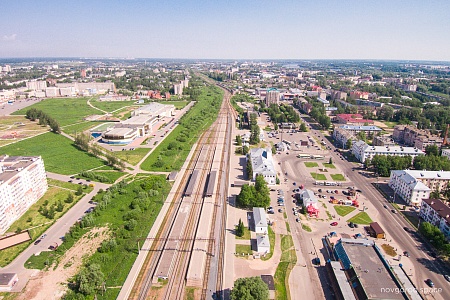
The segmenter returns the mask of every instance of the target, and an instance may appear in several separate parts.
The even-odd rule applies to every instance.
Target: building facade
[[[359,161],[363,163],[367,159],[372,159],[375,155],[398,156],[411,156],[413,161],[415,157],[421,155],[425,155],[424,152],[416,148],[411,147],[393,146],[394,147],[388,146],[370,146],[362,140],[355,142],[352,146],[352,152]]]
[[[433,135],[427,130],[422,130],[410,125],[398,125],[394,127],[393,138],[396,142],[406,144],[404,145],[413,146],[423,151],[429,145],[435,145],[441,148],[443,140],[440,136]]]
[[[407,204],[417,207],[421,205],[423,199],[428,198],[432,190],[424,183],[416,178],[413,173],[410,173],[410,170],[395,170],[391,172],[390,179],[388,184],[394,191],[396,196],[400,196]]]
[[[445,236],[448,242],[450,239],[450,208],[445,204],[441,201],[437,199],[430,199],[426,198],[428,199],[423,199],[422,204],[419,215],[425,221],[430,223],[435,226],[439,228],[440,230]]]
[[[270,148],[252,148],[247,156],[251,159],[253,175],[252,173],[252,179],[255,180],[258,174],[262,175],[267,183],[267,184],[272,185],[276,185],[276,177],[277,173],[276,172],[273,164],[272,153]]]
[[[12,223],[22,216],[29,208],[33,204],[44,195],[48,188],[45,170],[43,161],[41,157],[11,157],[4,155],[0,157],[0,234],[5,233]]]
[[[280,93],[277,89],[269,89],[266,94],[266,100],[265,102],[266,106],[270,106],[272,104],[277,104],[279,103]]]

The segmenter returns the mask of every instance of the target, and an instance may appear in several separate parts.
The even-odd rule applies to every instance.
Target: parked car
[[[426,281],[425,279],[425,282],[428,286],[433,287],[434,287],[434,284],[432,280],[431,279],[427,279]]]
[[[278,212],[281,213],[284,211],[280,208],[279,210],[278,208]]]
[[[353,222],[351,222],[348,224],[350,228],[354,228],[355,227]]]
[[[450,282],[450,276],[448,275],[444,275],[444,278],[448,281]]]
[[[333,226],[337,226],[338,224],[338,222],[333,222],[329,225]]]
[[[408,251],[404,251],[403,254],[405,257],[410,257],[410,255]]]
[[[383,206],[386,210],[388,208],[387,205],[383,205]]]
[[[296,222],[300,222],[299,218],[296,218]]]

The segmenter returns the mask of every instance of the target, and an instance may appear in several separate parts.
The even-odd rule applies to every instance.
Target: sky
[[[87,57],[211,59],[373,59],[450,61],[450,0],[309,0],[280,0],[276,1],[262,0],[186,0],[182,1],[174,0],[108,0],[44,1],[0,0],[0,57]]]

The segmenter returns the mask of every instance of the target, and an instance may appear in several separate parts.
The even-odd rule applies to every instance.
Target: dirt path
[[[96,250],[100,246],[101,242],[107,238],[109,234],[107,226],[100,228],[94,228],[90,231],[81,237],[79,241],[69,249],[61,259],[58,265],[54,270],[52,266],[46,271],[39,272],[37,276],[30,279],[23,293],[21,293],[17,300],[48,300],[59,299],[64,295],[67,288],[67,280],[76,274],[79,270],[83,260],[81,259],[85,256],[91,256]]]

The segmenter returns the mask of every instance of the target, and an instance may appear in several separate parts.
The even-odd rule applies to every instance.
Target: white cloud
[[[4,41],[15,41],[17,36],[17,34],[12,34],[10,35],[4,35],[2,39]]]

